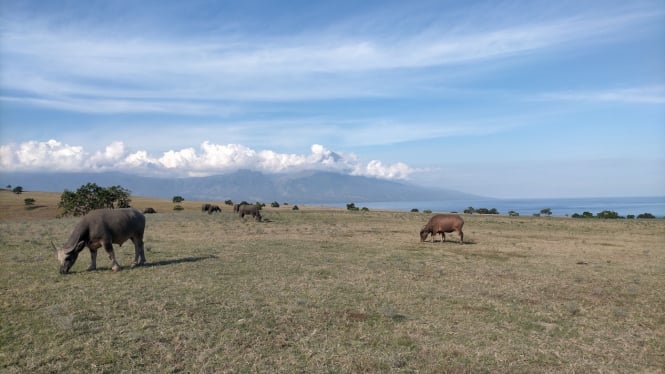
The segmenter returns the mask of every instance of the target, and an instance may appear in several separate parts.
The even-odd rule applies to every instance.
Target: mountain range
[[[26,191],[62,192],[66,189],[72,191],[87,183],[95,183],[103,187],[119,185],[130,190],[132,195],[165,198],[170,199],[175,196],[181,196],[187,200],[238,201],[242,200],[268,202],[273,201],[304,204],[321,203],[404,201],[429,200],[457,200],[477,198],[478,196],[443,188],[429,188],[406,183],[359,176],[354,176],[330,172],[312,171],[284,174],[266,174],[254,171],[241,170],[232,173],[205,177],[174,178],[148,177],[114,172],[100,173],[46,173],[4,172],[0,173],[0,186],[21,186]]]

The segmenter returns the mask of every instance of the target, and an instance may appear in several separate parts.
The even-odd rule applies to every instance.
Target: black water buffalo
[[[244,205],[249,205],[245,203],[238,203],[233,205],[233,209],[234,213],[239,213],[239,211],[240,207]]]
[[[261,221],[262,217],[260,213],[260,209],[261,208],[256,205],[240,205],[238,208],[238,212],[240,216],[240,218],[244,218],[245,215],[250,215],[255,218],[256,221]]]
[[[113,244],[121,245],[128,240],[132,240],[135,248],[135,257],[132,267],[143,265],[146,261],[144,253],[144,245],[143,240],[145,225],[145,216],[134,208],[123,208],[121,209],[100,209],[91,211],[83,217],[74,229],[66,243],[59,250],[51,243],[60,263],[60,273],[67,274],[74,264],[80,252],[87,246],[91,254],[91,264],[87,270],[96,270],[96,261],[97,249],[103,246],[112,261],[112,270],[117,271],[122,268],[116,259]]]

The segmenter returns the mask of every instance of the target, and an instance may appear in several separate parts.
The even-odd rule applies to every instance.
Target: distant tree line
[[[63,215],[67,215],[78,216],[83,215],[94,209],[109,208],[125,208],[130,207],[130,191],[118,185],[105,188],[93,183],[89,183],[80,187],[74,192],[66,190],[62,193],[58,207],[63,209]]]
[[[616,211],[605,210],[596,214],[595,217],[593,213],[586,211],[581,214],[576,213],[571,216],[573,218],[589,218],[612,219],[636,219],[634,218],[641,219],[654,219],[656,218],[653,214],[649,213],[643,213],[636,216],[634,215],[627,215],[626,217],[620,216]]]

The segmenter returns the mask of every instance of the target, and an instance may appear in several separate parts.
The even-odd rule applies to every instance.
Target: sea
[[[501,214],[508,214],[511,210],[522,215],[531,215],[538,214],[544,209],[549,208],[554,216],[571,216],[576,213],[581,214],[585,212],[589,212],[595,215],[603,211],[613,211],[624,217],[628,215],[638,215],[644,213],[649,213],[659,218],[665,218],[665,196],[658,197],[621,197],[599,198],[552,198],[530,199],[482,199],[426,201],[404,201],[355,203],[356,207],[362,208],[407,211],[414,209],[421,211],[428,210],[435,212],[462,212],[469,207],[476,209],[483,208],[490,209],[494,208]],[[341,204],[328,204],[332,206],[346,207],[346,203]]]

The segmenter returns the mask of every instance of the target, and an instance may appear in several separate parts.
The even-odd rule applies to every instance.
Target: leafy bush
[[[279,208],[280,206],[280,205],[277,201],[273,201],[271,204],[271,207],[275,208]]]
[[[606,210],[597,214],[597,217],[603,219],[616,219],[621,218],[617,212],[613,211]]]
[[[24,202],[25,206],[32,206],[37,201],[33,198],[27,198],[23,200],[25,201]]]
[[[543,208],[545,209],[541,209],[540,214],[542,215],[551,216],[552,214],[552,212],[550,208]]]
[[[352,211],[357,211],[360,209],[354,205],[356,204],[354,203],[348,203],[350,204],[346,204],[346,206],[347,210]]]
[[[518,217],[519,215],[519,213],[515,211],[512,210],[508,212],[508,215],[512,217]]]
[[[299,210],[299,209],[298,205],[294,205],[292,208],[292,210],[297,211],[295,210]]]
[[[575,213],[570,217],[575,218],[592,218],[594,217],[592,213],[587,211],[586,211],[581,214]]]
[[[175,196],[172,198],[172,202],[175,204],[179,204],[182,203],[185,199],[181,196]]]
[[[125,208],[130,206],[130,191],[120,186],[114,186],[106,188],[101,187],[94,183],[89,183],[82,186],[75,192],[66,190],[62,193],[58,207],[64,209],[63,215],[71,215],[78,216],[83,215],[94,209],[109,208]]]
[[[654,219],[656,218],[653,214],[649,213],[642,213],[637,216],[638,219]]]
[[[418,213],[419,211],[420,210],[416,208],[412,208],[410,212]]]

